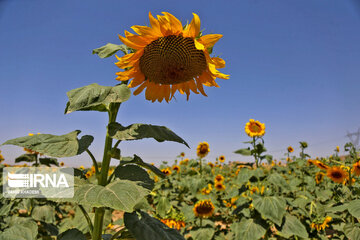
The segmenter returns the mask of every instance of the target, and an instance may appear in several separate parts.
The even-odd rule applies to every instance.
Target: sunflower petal
[[[172,34],[180,34],[183,30],[182,24],[176,17],[171,14],[167,12],[162,12],[168,20],[169,23],[172,31]]]
[[[139,86],[133,93],[135,96],[139,94],[143,91],[146,86],[147,88],[148,82],[144,82],[141,86],[140,84],[140,88]]]
[[[120,40],[127,46],[131,48],[136,49],[138,50],[144,48],[141,46],[136,44],[131,41],[130,41],[126,38],[125,38],[120,35],[118,35]]]
[[[205,49],[204,45],[195,39],[194,40],[194,41],[196,49],[200,50],[204,50]]]
[[[194,13],[193,14],[193,18],[191,22],[188,26],[183,32],[183,36],[186,37],[190,37],[195,38],[199,35],[200,31],[200,19],[198,15]]]
[[[152,16],[151,12],[149,12],[149,17],[150,23],[154,32],[155,33],[159,36],[162,36],[162,31],[161,33],[159,21]]]
[[[212,57],[214,58],[211,58],[213,62],[214,63],[216,68],[224,68],[225,66],[225,62],[222,58],[216,57]]]
[[[229,79],[230,75],[224,74],[222,73],[217,70],[216,69],[215,65],[210,63],[208,64],[208,68],[212,75],[219,78],[224,79]]]
[[[199,40],[206,48],[213,47],[218,40],[224,36],[220,34],[210,34],[202,36]]]

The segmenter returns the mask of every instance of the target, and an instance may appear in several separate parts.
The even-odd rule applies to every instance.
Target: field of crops
[[[111,180],[112,189],[116,191],[115,196],[109,191],[97,192],[98,196],[84,196],[85,191],[78,189],[75,194],[83,194],[67,202],[45,199],[1,199],[0,217],[1,239],[89,239],[94,228],[95,206],[105,205],[102,235],[104,239],[197,239],[201,240],[222,239],[359,239],[360,233],[359,220],[360,216],[359,183],[360,168],[356,150],[351,144],[345,146],[348,156],[340,158],[337,154],[338,147],[332,157],[312,160],[303,150],[300,157],[291,156],[292,147],[288,148],[288,157],[286,163],[267,160],[258,164],[234,162],[226,163],[225,156],[219,156],[214,162],[205,158],[210,148],[206,142],[199,144],[197,151],[199,159],[188,159],[183,152],[178,156],[173,164],[164,163],[159,168],[145,163],[136,155],[132,158],[121,158],[119,166],[110,168],[108,174]],[[65,166],[54,158],[47,158],[26,148],[27,152],[15,160],[26,164],[16,166],[23,167],[30,163],[34,166],[49,165]],[[88,169],[81,166],[76,171],[78,188],[97,184],[96,168]],[[248,155],[255,155],[261,158],[264,147],[259,142],[255,147],[236,151]],[[120,180],[135,187],[141,186],[141,190],[133,191],[124,186],[116,185]],[[1,168],[9,166],[2,160]],[[103,202],[102,196],[111,200]]]

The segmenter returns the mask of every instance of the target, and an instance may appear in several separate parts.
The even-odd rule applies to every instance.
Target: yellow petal
[[[149,13],[149,17],[150,23],[153,29],[154,33],[156,33],[159,37],[162,36],[161,30],[160,29],[160,25],[157,19],[155,19],[152,15],[150,11]]]
[[[200,32],[200,19],[198,15],[194,13],[193,14],[193,18],[191,22],[188,26],[183,32],[184,32],[183,36],[186,37],[190,37],[194,38],[198,36]]]
[[[222,59],[218,57],[213,57],[212,60],[215,65],[216,68],[224,68],[225,66],[225,61]]]
[[[125,38],[120,35],[118,35],[120,40],[127,46],[131,48],[135,49],[139,50],[137,49],[142,49],[143,47],[134,43],[130,41],[126,38]]]
[[[211,74],[216,77],[224,79],[229,79],[230,75],[227,75],[222,73],[217,70],[216,69],[216,68],[214,64],[208,63],[208,68]]]
[[[204,45],[200,43],[200,42],[195,39],[194,40],[194,41],[196,49],[200,50],[204,50],[205,49]]]
[[[213,47],[216,42],[221,38],[222,38],[223,35],[219,34],[210,34],[202,36],[199,40],[206,48]]]
[[[135,25],[131,27],[136,33],[142,36],[146,36],[148,38],[152,36],[152,37],[156,39],[157,37],[158,39],[158,36],[154,30],[152,28],[145,26],[144,26]]]
[[[172,34],[174,34],[176,35],[182,32],[183,29],[182,24],[176,17],[171,14],[167,12],[162,12],[168,20],[169,24],[170,22],[171,31],[172,29]]]
[[[147,86],[148,82],[144,82],[141,86],[140,84],[140,88],[139,86],[133,93],[135,95],[137,95],[141,93],[146,86]]]

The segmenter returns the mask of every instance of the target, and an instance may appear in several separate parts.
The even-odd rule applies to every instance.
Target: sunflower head
[[[207,218],[213,215],[215,208],[211,200],[201,200],[196,203],[193,209],[194,213],[196,217],[205,218]]]
[[[65,165],[64,162],[60,162],[59,166],[60,165],[62,167]]]
[[[198,144],[197,149],[197,156],[201,158],[205,157],[210,151],[209,144],[206,142],[202,142]]]
[[[215,178],[215,182],[219,182],[220,183],[224,181],[224,177],[220,174],[218,174]]]
[[[181,152],[180,155],[180,157],[183,157],[181,158],[185,157],[185,153],[183,152]]]
[[[315,176],[316,183],[318,184],[322,182],[324,178],[325,174],[326,173],[320,172],[318,172]]]
[[[287,150],[290,154],[291,153],[295,150],[290,146],[287,148]]]
[[[189,159],[187,158],[185,159],[180,161],[180,165],[187,165],[187,164],[189,161]]]
[[[343,183],[348,177],[348,173],[339,167],[335,166],[333,167],[329,167],[327,170],[327,176],[333,181],[337,183]]]
[[[86,178],[88,178],[92,176],[92,174],[89,170],[85,175]]]
[[[225,161],[225,157],[226,156],[222,155],[220,156],[219,157],[219,161],[223,163]]]
[[[215,182],[214,186],[216,190],[220,191],[224,191],[226,189],[225,185],[221,182]]]
[[[179,172],[180,171],[180,167],[176,165],[175,164],[172,168],[174,171]]]
[[[160,170],[167,176],[171,175],[172,172],[171,172],[170,168],[167,168]]]
[[[359,161],[354,164],[353,165],[352,171],[354,175],[359,176],[360,176],[360,161]]]
[[[318,160],[314,160],[311,162],[319,168],[323,170],[326,170],[330,168],[330,167],[325,164],[322,162]]]
[[[265,133],[265,124],[263,123],[258,122],[260,121],[255,121],[254,119],[250,119],[248,123],[246,123],[245,127],[245,131],[249,137],[260,137],[264,135]]]
[[[190,90],[196,94],[200,93],[206,96],[202,85],[219,87],[215,80],[217,78],[228,79],[229,75],[222,74],[216,69],[225,67],[225,61],[217,57],[210,57],[209,51],[222,36],[221,34],[211,34],[202,36],[200,33],[200,18],[195,14],[190,24],[183,27],[182,23],[175,17],[169,13],[163,11],[163,16],[157,16],[157,20],[149,13],[151,27],[134,25],[132,28],[136,34],[125,31],[125,37],[119,36],[120,40],[129,47],[136,51],[117,59],[119,60],[116,64],[119,68],[127,70],[117,73],[117,80],[124,81],[131,80],[129,87],[139,87],[133,92],[136,96],[146,88],[145,95],[146,99],[152,101],[167,101],[171,100],[177,90],[182,94],[186,93],[188,99],[190,94]]]
[[[211,162],[208,162],[208,164],[212,169],[214,166],[215,165]]]

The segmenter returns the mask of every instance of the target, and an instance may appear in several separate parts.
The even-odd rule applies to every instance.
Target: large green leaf
[[[244,156],[250,156],[251,155],[251,151],[250,148],[244,148],[242,149],[236,150],[234,153],[240,154]]]
[[[135,205],[141,201],[150,191],[136,184],[135,182],[127,180],[116,180],[104,187],[99,185],[91,184],[87,184],[76,187],[73,199],[71,201],[84,205],[90,205],[94,207],[109,207],[114,209],[128,212],[132,212]]]
[[[24,162],[35,162],[37,158],[37,154],[23,154],[21,155],[15,159],[15,163]]]
[[[272,173],[267,179],[268,181],[276,186],[283,188],[283,190],[290,191],[291,191],[291,189],[289,185],[284,178],[285,177],[283,177],[277,173]]]
[[[156,208],[156,212],[161,216],[159,217],[165,218],[166,214],[168,213],[171,208],[171,204],[168,198],[164,196],[160,197],[157,203]]]
[[[36,239],[36,237],[38,233],[38,227],[35,221],[31,220],[27,218],[23,218],[15,217],[17,218],[13,219],[10,227],[6,229],[2,232],[0,232],[0,240],[15,240],[13,239],[20,240],[31,240]]]
[[[153,240],[157,239],[166,240],[186,240],[177,230],[169,228],[158,220],[148,215],[147,213],[140,211],[140,217],[136,212],[130,213],[124,213],[124,221],[125,225],[137,240]]]
[[[231,231],[234,233],[235,237],[234,239],[255,240],[261,239],[264,235],[266,233],[266,229],[263,227],[261,223],[257,223],[255,219],[251,219],[241,218],[243,219],[239,223],[235,223],[231,225]]]
[[[348,205],[348,210],[350,214],[357,218],[360,218],[360,200],[355,200],[351,201]]]
[[[192,239],[197,240],[207,240],[212,239],[213,236],[215,232],[214,228],[210,228],[206,227],[208,228],[200,228],[195,230],[191,230],[190,233]]]
[[[275,223],[280,226],[282,222],[282,219],[285,213],[286,203],[286,201],[282,198],[277,197],[273,196],[267,196],[263,197],[257,196],[258,197],[254,197],[253,204],[255,209],[261,214],[264,219],[269,219]]]
[[[118,123],[110,123],[108,126],[108,131],[110,136],[115,139],[124,141],[125,140],[137,140],[145,138],[153,138],[159,142],[168,141],[172,141],[176,142],[181,143],[189,147],[189,145],[181,138],[168,128],[164,126],[159,126],[147,124],[133,124],[125,127]]]
[[[308,238],[308,234],[306,229],[304,225],[296,217],[289,214],[286,214],[285,217],[285,222],[281,232],[288,238],[294,235],[295,235],[302,238]]]
[[[97,111],[104,112],[109,110],[111,103],[119,103],[127,101],[131,95],[131,91],[126,85],[122,84],[113,87],[109,86],[101,86],[95,83],[80,88],[74,89],[66,93],[69,99],[65,110],[65,114],[67,114],[76,111]]]
[[[147,189],[152,190],[154,186],[154,182],[149,176],[147,172],[142,168],[136,165],[127,165],[123,166],[119,165],[118,168],[117,166],[114,173],[116,177],[120,179],[134,181],[138,181],[140,185]]]
[[[96,54],[101,58],[105,58],[109,57],[113,55],[118,51],[120,50],[125,54],[129,53],[128,52],[128,49],[124,44],[120,45],[113,44],[111,43],[107,43],[107,44],[99,48],[93,50],[92,53],[92,54]]]
[[[356,240],[360,239],[360,228],[357,226],[352,225],[354,224],[348,223],[350,224],[346,224],[343,228],[343,230],[347,238],[352,240]]]
[[[163,172],[153,165],[147,163],[143,161],[140,157],[135,154],[134,153],[134,157],[121,157],[120,161],[120,165],[132,164],[136,164],[142,167],[151,171],[161,178],[165,178],[166,176]]]
[[[54,223],[55,221],[55,212],[54,208],[48,205],[43,205],[45,206],[35,206],[32,211],[31,214],[32,218],[37,221],[42,221],[48,223]]]
[[[77,138],[78,134],[82,131],[78,130],[74,131],[64,135],[38,134],[36,135],[17,138],[6,141],[3,145],[14,145],[30,149],[48,156],[57,157],[70,157],[81,154],[83,152],[89,147],[93,140],[93,137],[89,135],[85,135],[80,139]]]
[[[70,229],[60,234],[57,238],[59,240],[87,240],[86,236],[80,231],[78,229],[74,228],[72,229]]]

